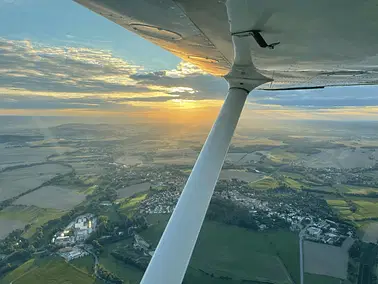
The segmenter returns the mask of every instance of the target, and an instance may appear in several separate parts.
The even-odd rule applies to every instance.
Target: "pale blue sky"
[[[0,0],[0,37],[4,37],[10,39],[29,39],[32,41],[57,46],[82,46],[95,48],[112,50],[115,56],[119,56],[135,64],[142,65],[147,69],[155,70],[168,69],[173,69],[181,60],[172,54],[128,31],[116,24],[78,4],[70,0]]]

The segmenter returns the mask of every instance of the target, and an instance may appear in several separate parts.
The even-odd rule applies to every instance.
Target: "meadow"
[[[102,283],[93,276],[89,275],[83,271],[66,262],[60,257],[51,257],[44,259],[36,260],[32,263],[27,262],[10,273],[0,280],[0,283],[9,284],[9,283],[18,284],[38,284],[42,282],[48,284],[61,284],[74,283],[87,284]]]
[[[295,282],[299,280],[299,266],[298,237],[293,233],[284,231],[270,232],[256,232],[233,226],[230,226],[215,222],[205,221],[203,226],[191,260],[190,265],[186,278],[196,279],[196,283],[212,283],[204,273],[199,273],[199,271],[204,271],[209,275],[213,274],[216,277],[230,277],[234,280],[243,281],[269,281],[272,283],[292,283],[292,278]],[[155,214],[148,217],[149,222],[153,225],[141,233],[144,238],[154,245],[156,245],[164,229],[168,216]]]

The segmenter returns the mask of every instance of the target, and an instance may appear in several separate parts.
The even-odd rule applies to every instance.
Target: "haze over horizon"
[[[0,66],[0,90],[1,94],[0,115],[43,116],[92,116],[115,117],[124,116],[138,121],[197,125],[213,122],[227,92],[227,83],[221,78],[217,78],[207,74],[191,64],[184,62],[180,59],[104,18],[71,1],[54,3],[44,0],[1,0],[0,5]],[[377,87],[369,86],[359,87],[337,87],[320,90],[282,91],[254,91],[249,97],[242,116],[242,120],[255,121],[278,120],[378,120],[378,104]]]

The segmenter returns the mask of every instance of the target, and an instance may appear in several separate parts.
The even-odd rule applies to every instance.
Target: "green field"
[[[197,278],[194,283],[219,283],[210,281],[208,275],[213,274],[213,278],[228,277],[238,281],[246,280],[249,281],[270,281],[273,283],[290,283],[290,277],[297,282],[299,275],[298,244],[298,238],[294,233],[283,231],[265,233],[249,231],[245,229],[209,221],[205,221],[190,263],[191,270],[188,270],[186,278],[191,279]],[[140,234],[149,242],[156,245],[165,226],[168,216],[160,215],[153,215],[149,220],[150,224],[155,224]]]
[[[299,159],[298,158],[297,155],[291,152],[288,152],[282,149],[274,149],[270,151],[269,152],[267,156],[272,162],[279,163],[288,162]]]
[[[335,188],[341,192],[345,193],[352,194],[366,195],[370,193],[378,193],[378,188],[375,188],[363,186],[357,186],[341,184],[339,185],[335,185]]]
[[[72,260],[70,263],[71,264],[77,268],[85,272],[90,275],[92,275],[94,272],[94,265],[95,263],[93,257],[94,256],[88,255],[86,256]]]
[[[345,282],[337,278],[326,276],[313,274],[305,273],[304,276],[304,282],[307,284],[340,284]]]
[[[76,283],[85,284],[102,283],[83,271],[71,265],[60,258],[51,257],[43,260],[35,261],[31,264],[28,262],[10,273],[0,281],[1,283],[26,284],[40,283],[49,284],[61,284]]]
[[[122,279],[124,280],[124,284],[133,284],[139,283],[143,275],[142,271],[131,266],[127,265],[121,261],[117,260],[110,254],[112,250],[116,249],[117,247],[121,247],[126,245],[130,245],[133,241],[131,239],[127,239],[119,242],[104,246],[104,250],[101,254],[99,258],[99,263]]]
[[[15,280],[22,277],[24,275],[34,268],[35,270],[34,262],[36,261],[33,259],[31,259],[29,260],[14,270],[8,273],[5,277],[0,280],[0,283],[10,283]]]
[[[299,190],[304,186],[306,185],[302,183],[297,181],[298,180],[293,179],[289,177],[285,176],[284,179],[284,184],[285,184],[289,187],[296,190]]]
[[[275,188],[279,185],[277,181],[273,178],[269,176],[265,176],[263,179],[257,180],[259,181],[249,183],[249,185],[252,189],[259,190],[266,190]]]
[[[132,217],[134,213],[137,208],[139,203],[144,200],[147,196],[147,194],[145,193],[140,193],[136,194],[132,197],[125,199],[121,201],[120,210],[121,212],[129,217]]]
[[[355,212],[352,212],[347,202],[341,199],[328,199],[327,202],[330,206],[338,212],[342,218],[353,221],[360,221],[370,219],[378,218],[378,200],[372,199],[352,198],[351,200],[357,207]]]
[[[20,206],[10,206],[0,212],[0,219],[18,220],[23,222],[27,224],[31,224],[31,227],[24,233],[24,237],[28,238],[34,234],[36,228],[49,221],[55,219],[59,218],[66,212],[61,210],[53,209],[40,208],[35,206],[24,206],[18,205]]]

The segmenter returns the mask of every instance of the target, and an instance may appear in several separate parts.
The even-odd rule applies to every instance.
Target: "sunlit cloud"
[[[116,56],[109,50],[68,46],[49,46],[26,40],[11,40],[0,37],[0,115],[38,115],[127,116],[146,120],[176,123],[211,123],[222,104],[227,92],[226,80],[208,75],[197,67],[187,62],[180,62],[176,68],[151,72],[143,67]],[[254,91],[249,97],[241,119],[253,120],[294,120],[323,119],[342,120],[347,119],[378,120],[378,93],[374,87],[349,87],[318,90],[286,91]]]

